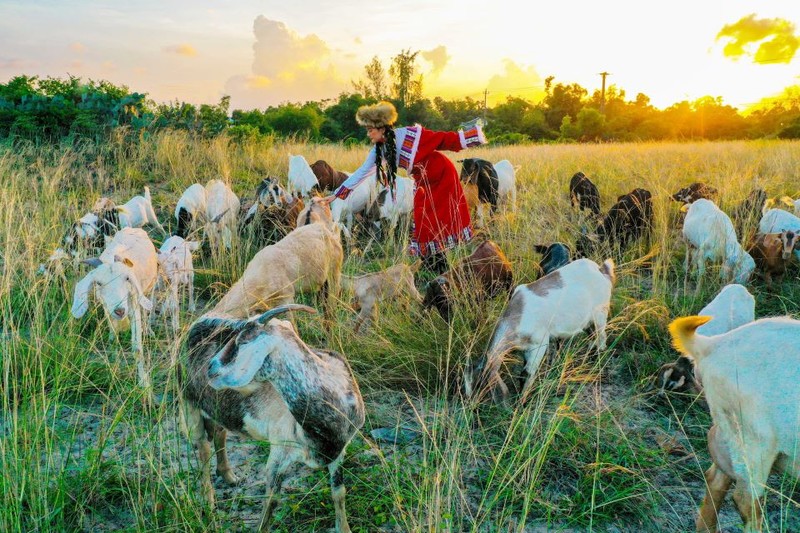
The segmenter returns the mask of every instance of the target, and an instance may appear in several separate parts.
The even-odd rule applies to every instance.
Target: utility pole
[[[606,77],[611,74],[605,71],[598,74],[602,76],[601,96],[601,100],[600,109],[601,113],[604,113],[605,103],[605,97]]]
[[[483,115],[484,125],[486,121],[487,104],[488,94],[488,88],[484,90]]]

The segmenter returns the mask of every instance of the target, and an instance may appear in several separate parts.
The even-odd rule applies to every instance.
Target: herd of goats
[[[150,369],[142,341],[156,312],[168,317],[177,332],[183,293],[188,292],[188,311],[195,312],[193,256],[204,238],[212,251],[226,253],[237,234],[250,227],[264,245],[248,264],[242,276],[212,308],[193,322],[185,339],[181,376],[185,429],[199,453],[204,497],[213,506],[214,492],[210,477],[211,441],[216,449],[216,471],[227,483],[237,483],[225,451],[227,430],[271,443],[266,469],[267,492],[260,527],[265,531],[285,478],[298,463],[329,470],[338,532],[348,531],[341,466],[347,445],[364,424],[366,408],[347,358],[334,351],[310,347],[302,341],[292,322],[277,317],[288,312],[316,313],[315,308],[295,303],[297,293],[320,293],[326,321],[332,318],[331,300],[343,287],[352,293],[356,333],[376,317],[380,303],[412,300],[437,311],[449,322],[462,294],[509,297],[485,353],[464,369],[463,392],[469,400],[506,399],[509,391],[502,364],[511,351],[522,352],[526,377],[520,397],[528,395],[551,339],[568,339],[592,327],[596,350],[606,349],[606,326],[616,274],[611,258],[599,264],[585,257],[601,250],[621,250],[649,232],[653,221],[652,193],[640,187],[620,197],[605,214],[601,213],[599,189],[581,171],[568,184],[572,206],[597,224],[593,231],[583,231],[574,246],[557,243],[537,245],[542,275],[533,282],[514,286],[512,266],[496,242],[484,238],[471,253],[418,291],[414,280],[419,264],[398,264],[380,272],[351,277],[341,275],[344,252],[340,233],[350,236],[355,218],[374,228],[406,224],[413,210],[414,182],[408,178],[398,178],[393,192],[370,176],[346,200],[318,201],[323,191],[332,191],[348,176],[320,160],[310,166],[302,156],[291,156],[285,189],[277,178],[264,178],[251,203],[242,201],[222,179],[189,186],[175,205],[175,230],[157,250],[143,226],[151,225],[167,236],[153,209],[149,189],[120,206],[105,197],[68,229],[62,246],[39,269],[49,275],[82,263],[93,267],[75,286],[71,314],[78,319],[88,311],[90,294],[100,303],[114,333],[129,328],[144,399],[151,396]],[[720,275],[728,285],[696,316],[679,318],[669,325],[674,344],[683,356],[659,370],[656,380],[663,391],[689,390],[705,396],[714,422],[707,436],[713,464],[706,473],[707,492],[697,520],[697,531],[716,531],[718,508],[735,480],[734,499],[748,530],[760,530],[766,479],[774,466],[800,476],[800,459],[796,459],[800,402],[800,321],[785,317],[755,319],[753,297],[744,286],[757,271],[769,285],[800,252],[800,201],[768,199],[765,190],[755,190],[728,215],[716,205],[717,190],[696,182],[671,196],[682,205],[687,272],[697,270],[698,287],[708,261],[720,264]],[[476,158],[463,160],[461,177],[470,208],[484,228],[497,208],[516,209],[516,169],[506,160],[496,163]]]

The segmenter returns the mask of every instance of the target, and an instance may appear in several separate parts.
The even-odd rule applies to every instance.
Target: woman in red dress
[[[373,172],[378,171],[378,180],[389,186],[393,195],[396,173],[398,168],[404,168],[415,181],[413,229],[409,253],[414,256],[422,256],[424,267],[439,274],[448,269],[444,251],[473,238],[469,211],[456,168],[439,150],[458,151],[470,147],[485,144],[486,140],[479,124],[457,132],[439,132],[426,129],[419,125],[396,128],[392,126],[397,119],[397,113],[392,103],[383,101],[371,106],[361,106],[356,115],[357,122],[367,128],[367,134],[373,146],[364,163],[329,198],[346,198],[357,185]]]

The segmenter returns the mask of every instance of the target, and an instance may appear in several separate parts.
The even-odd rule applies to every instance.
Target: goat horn
[[[316,314],[317,310],[308,306],[300,304],[286,304],[271,309],[262,314],[255,319],[255,321],[262,324],[273,317],[286,312],[295,310],[307,312],[311,314]]]

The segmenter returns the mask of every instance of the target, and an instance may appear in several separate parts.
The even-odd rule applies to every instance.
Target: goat
[[[519,168],[512,165],[510,161],[505,159],[493,164],[498,177],[498,200],[507,205],[510,204],[512,209],[516,209],[516,172]]]
[[[682,231],[687,247],[685,259],[685,270],[687,278],[693,263],[698,273],[697,292],[701,285],[707,260],[723,260],[723,265],[720,271],[720,277],[728,281],[732,280],[736,283],[746,283],[755,268],[755,262],[739,243],[732,223],[729,217],[710,200],[701,199],[689,204]]]
[[[737,284],[729,284],[724,287],[713,300],[700,310],[699,315],[714,317],[710,322],[698,328],[698,333],[709,336],[722,334],[755,320],[755,299],[744,286]],[[675,362],[666,364],[661,367],[655,376],[654,383],[660,394],[667,392],[691,392],[698,393],[702,390],[698,373],[696,377],[691,360],[682,356]]]
[[[690,204],[699,199],[716,200],[719,191],[716,188],[701,182],[695,182],[679,190],[675,193],[671,195],[672,199],[683,204]]]
[[[179,292],[184,286],[188,291],[188,311],[195,312],[194,283],[194,270],[192,256],[192,252],[199,248],[199,242],[193,241],[187,241],[176,235],[167,239],[161,246],[157,255],[160,271],[160,275],[156,284],[156,291],[163,294],[163,301],[161,307],[161,314],[170,314],[173,331],[177,333],[179,326],[179,307],[180,299]]]
[[[227,430],[271,444],[266,466],[266,495],[259,531],[268,531],[272,512],[286,476],[300,463],[312,468],[328,467],[336,517],[336,532],[350,532],[345,511],[345,489],[340,468],[348,444],[365,422],[365,411],[362,396],[347,360],[337,352],[313,349],[306,345],[289,322],[272,318],[281,313],[292,310],[316,311],[306,306],[292,304],[275,308],[248,320],[228,318],[200,318],[191,326],[186,343],[187,356],[185,385],[182,392],[187,434],[198,451],[202,471],[201,482],[205,500],[213,507],[215,499],[210,477],[211,439],[216,447],[217,471],[230,485],[237,482],[226,453]]]
[[[480,226],[484,224],[484,204],[489,204],[491,216],[496,212],[498,204],[498,196],[499,180],[497,172],[493,164],[487,160],[476,158],[467,158],[462,160],[462,167],[460,179],[464,185],[465,193],[471,188],[471,192],[467,195],[468,205],[477,211],[477,220]],[[477,193],[477,204],[474,203],[475,189]]]
[[[352,308],[359,313],[355,322],[354,333],[359,333],[361,327],[369,321],[377,322],[378,316],[378,304],[383,301],[400,299],[404,293],[411,299],[419,303],[423,300],[416,288],[414,282],[414,275],[421,263],[417,261],[414,265],[398,264],[376,273],[365,274],[357,277],[342,277],[343,288],[352,290],[354,296]]]
[[[600,216],[600,197],[598,189],[594,183],[582,172],[578,172],[570,179],[569,189],[572,208],[576,208],[580,211],[587,209],[595,216]]]
[[[504,401],[508,394],[508,389],[500,376],[500,369],[506,355],[515,350],[524,351],[525,371],[527,376],[523,389],[523,398],[527,397],[532,387],[535,376],[552,338],[571,338],[593,324],[596,335],[594,345],[598,352],[606,347],[606,327],[612,289],[615,282],[614,262],[609,258],[600,266],[588,259],[583,258],[570,263],[530,284],[517,286],[498,322],[487,350],[464,374],[464,392],[468,398],[479,398],[488,392],[494,394],[498,387]]]
[[[379,218],[383,221],[388,221],[390,231],[394,230],[397,226],[401,219],[409,220],[413,215],[414,198],[416,187],[413,179],[405,177],[396,177],[394,195],[392,195],[389,187],[383,187],[379,192],[376,200],[379,211]]]
[[[182,194],[176,205],[175,212],[175,216],[177,223],[177,227],[175,235],[185,239],[198,223],[205,217],[207,208],[207,192],[205,187],[199,183],[195,183],[187,188]]]
[[[304,222],[275,244],[264,247],[250,261],[241,277],[220,300],[213,309],[212,314],[242,318],[276,305],[292,302],[298,292],[321,291],[327,312],[329,308],[327,301],[331,295],[337,294],[340,283],[343,254],[339,233],[332,220],[330,209],[326,203],[314,198],[299,216]]]
[[[653,211],[652,196],[650,192],[641,188],[637,188],[626,194],[619,196],[617,201],[609,210],[597,227],[594,234],[588,234],[582,231],[577,243],[578,256],[584,256],[597,244],[606,243],[611,246],[617,245],[621,251],[629,242],[649,233],[653,223]]]
[[[676,349],[693,360],[703,379],[704,391],[713,422],[708,434],[708,447],[713,463],[705,473],[706,491],[696,523],[697,532],[717,532],[717,514],[732,483],[736,482],[733,499],[744,522],[744,531],[761,531],[762,507],[759,500],[763,497],[771,469],[776,467],[796,477],[800,475],[800,464],[797,460],[800,412],[800,389],[796,386],[800,375],[800,352],[796,346],[800,335],[800,322],[787,317],[764,318],[716,336],[697,335],[696,329],[711,318],[702,316],[676,318],[668,327]]]
[[[318,160],[309,166],[310,167],[318,182],[319,189],[323,191],[334,191],[349,177],[347,173],[334,170],[332,166],[323,160]]]
[[[292,196],[300,196],[306,199],[310,196],[312,191],[319,189],[319,183],[313,171],[305,158],[301,155],[289,155],[288,181],[287,190],[288,194]]]
[[[109,241],[104,252],[97,258],[84,260],[87,264],[96,267],[76,284],[71,311],[72,317],[81,318],[87,313],[90,293],[93,288],[95,296],[102,304],[106,316],[111,327],[111,338],[116,332],[131,328],[132,350],[136,353],[139,385],[146,389],[151,386],[143,349],[142,336],[144,322],[142,314],[152,309],[152,304],[146,295],[150,293],[156,281],[158,269],[156,249],[145,231],[139,228],[123,228]]]
[[[785,210],[772,208],[766,211],[760,220],[758,232],[760,234],[779,233],[785,231],[791,231],[795,233],[800,233],[800,217],[794,215]],[[795,250],[796,257],[800,260],[800,250]]]
[[[370,209],[377,206],[376,201],[379,193],[378,189],[376,172],[373,170],[352,190],[348,196],[344,199],[337,197],[330,203],[330,208],[332,216],[333,222],[339,226],[348,239],[352,239],[352,229],[355,215],[360,214],[367,214]],[[375,213],[368,217],[368,222],[372,223],[374,227],[378,225],[379,213]],[[344,218],[344,225],[342,222]]]
[[[542,245],[536,244],[533,246],[535,251],[543,256],[539,266],[543,275],[547,275],[557,269],[562,267],[570,262],[570,250],[565,244],[558,242],[548,245]]]
[[[477,288],[477,296],[481,297],[485,295],[491,298],[502,292],[509,292],[513,284],[513,275],[512,266],[500,248],[495,242],[488,240],[480,244],[471,255],[461,260],[450,269],[427,284],[423,304],[423,309],[435,308],[448,323],[452,319],[454,298],[453,290],[465,290],[472,295]]]
[[[240,207],[240,201],[238,197],[224,181],[217,179],[209,181],[206,185],[207,196],[206,215],[206,234],[213,250],[219,250],[220,241],[227,250],[231,250],[233,235],[236,229],[236,222]]]
[[[121,228],[140,228],[146,225],[150,224],[156,227],[163,235],[167,234],[165,230],[158,221],[153,208],[149,187],[144,186],[144,196],[135,196],[125,203],[116,207],[118,214]]]
[[[752,239],[748,252],[753,258],[758,269],[763,273],[765,281],[768,287],[772,287],[773,276],[777,276],[780,280],[786,272],[787,263],[791,260],[793,250],[800,250],[800,232],[785,230],[780,233],[758,234]]]

